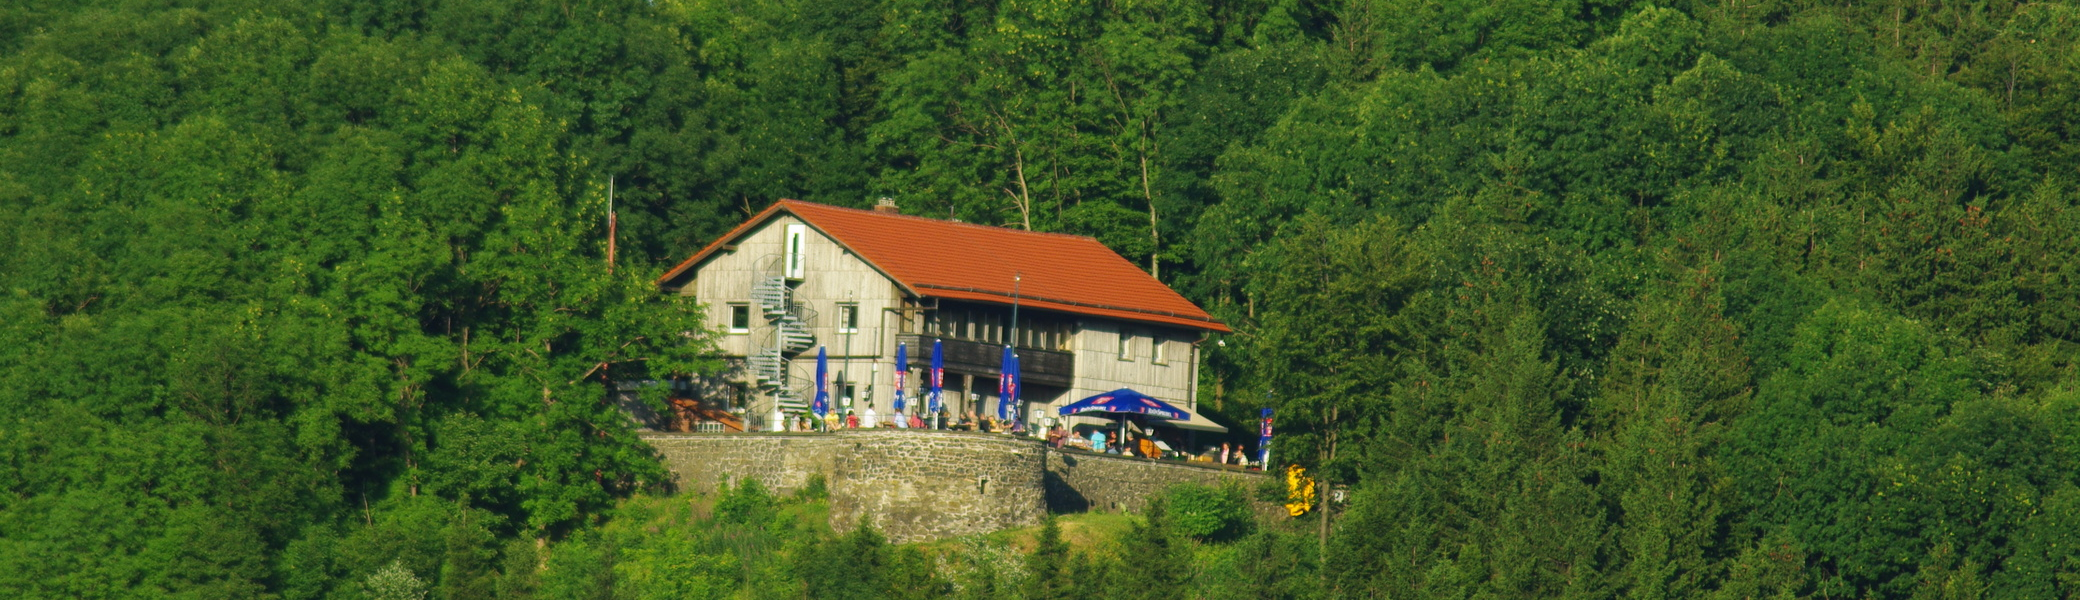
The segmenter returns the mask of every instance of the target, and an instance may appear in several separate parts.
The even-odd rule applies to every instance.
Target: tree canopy
[[[829,597],[968,594],[975,573],[1044,572],[1035,593],[1060,598],[1062,578],[1190,574],[1193,592],[1222,597],[2054,598],[2080,588],[2080,12],[2073,2],[1636,2],[1628,0],[768,0],[16,1],[0,8],[0,593],[12,597],[320,598],[728,595],[740,585]],[[1206,349],[1201,402],[1230,423],[1278,410],[1277,461],[1300,463],[1350,495],[1308,532],[1223,533],[1200,545],[1157,513],[1133,533],[1159,555],[1146,561],[1090,562],[1048,542],[1032,560],[932,566],[864,529],[783,548],[808,562],[857,556],[928,581],[852,580],[742,562],[789,543],[772,515],[715,516],[746,532],[648,541],[601,525],[617,503],[668,476],[606,397],[609,385],[719,369],[697,305],[656,294],[649,279],[775,198],[859,206],[887,196],[915,215],[1094,236],[1235,327]],[[610,185],[621,231],[613,264],[605,248]]]

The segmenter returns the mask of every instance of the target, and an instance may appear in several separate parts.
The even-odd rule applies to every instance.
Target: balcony
[[[927,370],[931,363],[931,349],[934,341],[942,342],[946,369],[950,372],[993,377],[999,375],[1002,358],[1002,346],[922,334],[897,334],[897,340],[910,348],[910,366]],[[1017,349],[1020,360],[1022,382],[1067,388],[1073,379],[1074,369],[1073,353],[1022,347]]]

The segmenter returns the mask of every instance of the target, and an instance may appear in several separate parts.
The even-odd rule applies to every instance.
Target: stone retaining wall
[[[720,484],[755,478],[778,494],[802,489],[814,475],[823,475],[830,492],[831,527],[849,531],[864,517],[895,542],[930,540],[1037,524],[1047,512],[1079,512],[1087,510],[1138,510],[1146,500],[1172,485],[1187,482],[1215,485],[1234,480],[1251,486],[1265,475],[1236,469],[1050,449],[1037,440],[999,435],[941,431],[891,430],[856,430],[831,433],[744,433],[722,434],[652,433],[643,435],[659,452],[683,491],[711,492]]]
[[[1153,460],[1072,450],[1049,450],[1046,461],[1049,511],[1060,513],[1082,512],[1090,510],[1121,511],[1139,511],[1149,498],[1155,497],[1171,486],[1183,483],[1193,483],[1214,487],[1233,481],[1249,488],[1259,484],[1265,477],[1264,473],[1234,467]]]

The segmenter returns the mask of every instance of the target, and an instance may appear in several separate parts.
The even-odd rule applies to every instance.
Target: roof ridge
[[[1014,233],[1097,241],[1096,237],[1068,233],[1039,231],[936,218],[924,216],[899,213],[890,213],[869,209],[862,209],[794,199],[781,199],[776,202],[783,204],[796,204],[869,214],[875,216],[909,219],[942,225],[963,226]]]
[[[1012,300],[1031,300],[1077,306],[1108,309],[1173,317],[1196,321],[1219,322],[1208,312],[1204,318],[1181,312],[1088,302],[1043,296],[1012,291],[919,282],[912,284],[916,287],[954,291],[962,291],[1000,296]]]

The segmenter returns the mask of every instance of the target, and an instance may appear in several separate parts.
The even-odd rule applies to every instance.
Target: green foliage
[[[826,477],[821,473],[813,473],[808,477],[803,486],[796,494],[800,499],[809,500],[824,500],[829,498],[829,491]]]
[[[1162,498],[1167,511],[1166,515],[1179,534],[1203,542],[1227,542],[1249,534],[1255,522],[1246,493],[1237,483],[1216,487],[1193,484],[1181,484],[1168,489]]]
[[[1026,555],[1026,570],[1033,579],[1028,597],[1034,600],[1068,600],[1074,597],[1075,582],[1070,579],[1070,549],[1061,537],[1061,529],[1055,517],[1051,515],[1045,519],[1034,549]]]
[[[426,584],[410,571],[404,568],[400,562],[394,561],[388,565],[367,577],[361,584],[361,593],[372,600],[422,600],[427,597]]]
[[[2080,214],[2074,195],[2080,135],[2080,8],[2069,2],[1676,2],[1661,6],[1614,0],[1089,2],[482,0],[159,3],[31,0],[0,7],[0,589],[6,597],[427,598],[1196,596],[1211,597],[2051,598],[2074,595],[2080,524]],[[610,384],[720,370],[696,304],[655,294],[649,278],[780,196],[857,206],[891,196],[911,214],[1096,236],[1236,329],[1200,346],[1202,409],[1241,424],[1277,410],[1276,462],[1301,463],[1349,498],[1304,522],[1254,526],[1237,490],[1179,489],[1118,548],[1014,547],[977,539],[942,555],[888,545],[867,526],[841,536],[822,530],[824,481],[783,499],[750,480],[725,489],[703,513],[691,500],[640,497],[668,476],[604,396]],[[608,181],[619,221],[616,264],[606,264]]]
[[[1143,513],[1144,520],[1135,524],[1125,541],[1118,566],[1112,569],[1111,578],[1106,579],[1110,597],[1121,600],[1153,600],[1186,598],[1192,570],[1190,541],[1178,529],[1163,499],[1154,499],[1149,502]]]

